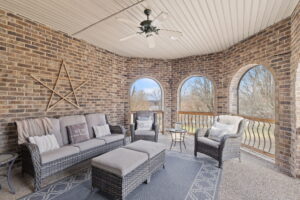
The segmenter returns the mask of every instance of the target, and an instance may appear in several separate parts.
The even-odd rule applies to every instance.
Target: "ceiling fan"
[[[138,31],[135,33],[120,39],[120,41],[125,41],[133,38],[138,36],[139,35],[144,35],[147,40],[148,46],[149,48],[153,48],[156,46],[155,41],[155,36],[158,35],[162,35],[167,36],[171,39],[173,40],[177,40],[179,38],[183,35],[182,32],[173,30],[163,29],[158,28],[158,27],[161,23],[167,19],[168,15],[168,13],[164,12],[162,12],[153,19],[151,21],[150,17],[151,13],[151,9],[146,9],[145,8],[144,13],[147,17],[147,19],[142,21],[139,25],[139,26],[130,20],[122,18],[117,18],[117,20],[128,25],[133,26],[138,28]]]

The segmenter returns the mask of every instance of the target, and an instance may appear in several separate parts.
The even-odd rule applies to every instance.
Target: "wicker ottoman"
[[[164,168],[165,166],[165,151],[166,147],[162,144],[154,142],[142,140],[140,140],[135,142],[134,142],[123,147],[129,149],[145,153],[148,155],[149,161],[149,168],[150,172],[148,173],[152,174],[162,167]]]
[[[101,191],[106,193],[117,199],[124,199],[127,195],[150,177],[149,170],[149,163],[147,154],[140,152],[128,149],[123,148],[119,148],[97,157],[92,159],[92,187],[98,187]]]

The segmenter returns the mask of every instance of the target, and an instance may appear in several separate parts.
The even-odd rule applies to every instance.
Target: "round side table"
[[[12,179],[11,175],[12,171],[12,167],[15,161],[18,156],[16,153],[0,153],[0,167],[6,165],[8,169],[7,170],[7,174],[5,175],[0,175],[1,176],[7,177],[7,180],[10,191],[13,194],[15,194],[15,190],[12,183]],[[1,189],[1,184],[0,186],[0,191]]]
[[[172,148],[172,147],[176,147],[175,146],[178,141],[180,145],[180,150],[182,153],[182,143],[184,146],[186,150],[186,148],[185,141],[184,141],[186,133],[187,133],[187,130],[183,129],[170,129],[166,130],[171,134],[171,139],[172,139],[170,147],[170,151]]]

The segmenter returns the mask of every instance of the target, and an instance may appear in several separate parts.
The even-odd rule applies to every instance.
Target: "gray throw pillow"
[[[67,126],[67,128],[70,144],[74,144],[78,143],[83,142],[89,139],[89,135],[86,123],[80,123],[82,124],[78,124]]]

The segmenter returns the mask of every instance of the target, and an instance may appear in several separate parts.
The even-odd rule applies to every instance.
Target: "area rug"
[[[221,170],[217,167],[217,163],[215,160],[205,156],[199,156],[196,158],[192,155],[169,151],[168,150],[166,157],[166,168],[160,170],[151,177],[151,182],[148,184],[141,184],[138,188],[128,195],[126,199],[131,200],[212,200],[217,199],[217,192],[221,174]],[[81,173],[68,177],[44,188],[38,192],[30,194],[24,197],[20,198],[20,200],[99,200],[105,200],[110,199],[98,189],[94,189],[91,193],[91,183],[90,179],[91,173],[91,169],[84,169]]]

